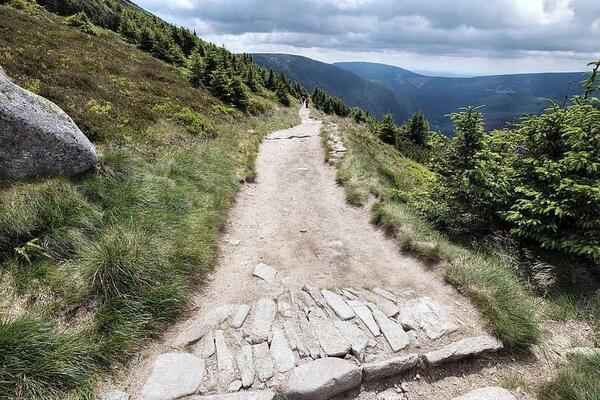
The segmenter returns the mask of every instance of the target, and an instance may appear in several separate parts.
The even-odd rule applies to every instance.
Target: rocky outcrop
[[[95,147],[79,129],[68,115],[55,104],[16,85],[0,70],[0,179],[20,179],[45,176],[73,176],[84,172],[95,167],[97,160]]]

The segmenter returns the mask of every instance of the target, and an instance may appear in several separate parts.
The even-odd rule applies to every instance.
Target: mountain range
[[[303,57],[283,54],[254,54],[254,58],[257,63],[277,71],[284,72],[310,89],[320,87],[341,98],[349,105],[361,107],[379,118],[390,112],[398,123],[405,121],[413,112],[422,111],[431,123],[432,128],[448,134],[452,133],[452,125],[448,115],[462,107],[471,106],[482,106],[487,129],[501,128],[512,122],[518,121],[523,115],[538,113],[550,105],[552,101],[563,102],[568,98],[581,92],[581,82],[587,77],[583,72],[563,73],[543,73],[483,76],[465,78],[453,77],[437,77],[420,74],[399,67],[365,62],[348,62],[329,64]]]

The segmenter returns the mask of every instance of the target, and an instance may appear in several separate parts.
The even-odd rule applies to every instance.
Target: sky
[[[326,62],[365,61],[389,64],[413,70],[445,75],[474,75],[543,72],[584,71],[589,61],[600,59],[600,0],[308,0],[137,0],[138,4],[170,22],[195,30],[199,36],[236,52],[261,52],[298,54]]]

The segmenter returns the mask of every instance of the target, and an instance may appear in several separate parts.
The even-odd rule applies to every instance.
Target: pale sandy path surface
[[[161,353],[168,352],[176,336],[192,322],[216,306],[226,304],[252,304],[259,298],[266,296],[276,297],[284,289],[299,289],[306,284],[322,288],[346,287],[367,288],[380,287],[394,291],[412,289],[419,296],[427,296],[448,307],[453,320],[458,321],[458,331],[449,338],[442,338],[435,346],[465,336],[475,336],[483,331],[478,315],[473,306],[440,278],[415,259],[399,252],[397,245],[369,223],[368,209],[352,207],[346,203],[343,190],[335,181],[335,168],[324,163],[324,153],[320,140],[321,122],[310,119],[308,110],[301,109],[302,124],[293,128],[273,133],[264,140],[257,162],[257,182],[243,187],[231,212],[221,241],[219,262],[207,283],[194,298],[195,308],[189,320],[173,326],[159,343],[154,343],[133,362],[122,386],[126,386],[133,399],[137,399],[154,360]],[[252,276],[253,268],[260,262],[267,263],[278,271],[278,285],[268,285]]]

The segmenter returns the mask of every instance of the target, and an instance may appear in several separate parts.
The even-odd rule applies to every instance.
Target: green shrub
[[[83,32],[95,36],[96,34],[96,30],[92,22],[89,18],[85,12],[79,12],[71,16],[66,19],[67,24],[71,26],[79,28]]]

